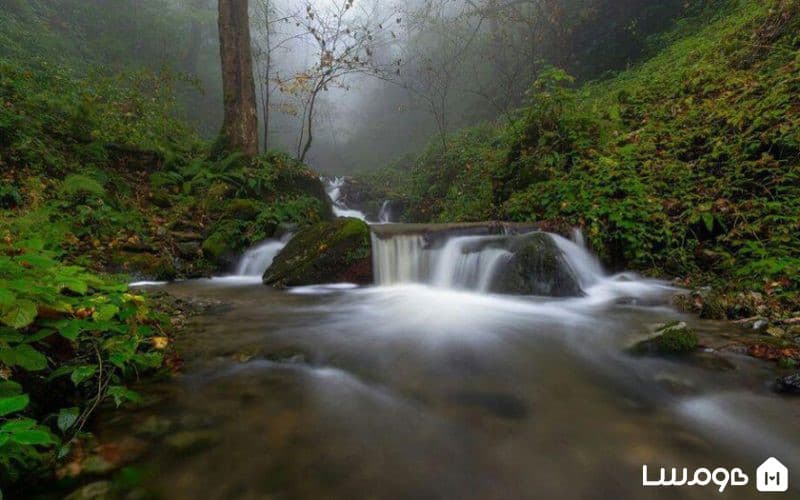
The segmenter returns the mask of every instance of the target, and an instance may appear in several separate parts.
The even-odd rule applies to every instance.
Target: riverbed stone
[[[317,284],[346,282],[360,284],[371,284],[373,279],[372,268],[372,257],[369,226],[363,221],[353,218],[340,218],[329,222],[323,222],[300,230],[276,257],[263,276],[263,283],[279,288]]]
[[[800,372],[791,375],[783,377],[777,379],[775,385],[775,390],[780,393],[795,395],[800,395]]]
[[[673,321],[662,326],[656,332],[656,336],[642,341],[638,343],[631,348],[631,352],[635,354],[660,354],[664,355],[683,354],[692,352],[696,350],[698,346],[698,338],[695,332],[683,322]]]
[[[498,272],[493,281],[492,291],[500,293],[560,297],[575,297],[584,295],[577,278],[568,265],[563,254],[549,234],[542,232],[535,232],[515,237],[508,249],[513,255],[508,262]]]

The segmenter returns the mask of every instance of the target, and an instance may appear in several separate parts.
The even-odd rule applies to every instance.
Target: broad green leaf
[[[47,432],[43,430],[34,429],[32,430],[28,430],[15,433],[11,435],[11,441],[24,445],[49,445],[54,443],[52,436]]]
[[[31,343],[39,341],[46,338],[55,333],[55,331],[51,329],[47,328],[43,328],[37,332],[30,335],[26,335],[24,341],[27,343]]]
[[[3,398],[0,398],[0,416],[6,415],[20,411],[27,407],[29,403],[29,397],[26,393],[21,395]]]
[[[55,311],[65,313],[72,313],[74,309],[71,304],[67,302],[62,300],[57,301],[46,304],[47,306]]]
[[[134,391],[132,391],[123,386],[110,386],[107,391],[113,398],[117,407],[121,406],[125,401],[137,402],[141,401],[141,396]]]
[[[20,257],[19,260],[25,267],[34,268],[46,269],[51,268],[57,265],[57,262],[50,258],[42,255],[32,254],[27,254]]]
[[[77,339],[81,331],[82,327],[82,321],[78,320],[65,320],[64,322],[58,325],[58,330],[60,335],[69,340],[73,341]]]
[[[77,386],[82,382],[90,378],[95,374],[96,370],[96,366],[92,365],[85,365],[77,368],[71,373],[70,378],[75,385]]]
[[[97,308],[92,317],[96,321],[108,321],[114,318],[115,315],[119,312],[119,308],[115,305],[111,304],[106,304]]]
[[[36,426],[37,422],[33,419],[29,418],[19,418],[7,422],[0,426],[0,431],[10,433],[12,433],[31,429]]]
[[[58,280],[57,287],[59,291],[66,289],[81,295],[85,295],[88,291],[88,287],[87,283],[83,280],[76,278],[65,277]]]
[[[57,425],[60,430],[64,432],[73,426],[77,420],[80,414],[80,410],[76,406],[71,408],[64,408],[60,410],[57,421]]]
[[[0,398],[2,398],[19,395],[22,391],[21,385],[19,383],[9,380],[5,381],[0,381]]]
[[[13,344],[22,342],[25,338],[25,336],[15,330],[0,327],[0,341]]]
[[[16,295],[11,291],[4,288],[0,288],[0,307],[6,307],[11,305],[16,299]]]
[[[47,367],[47,360],[44,355],[39,352],[28,344],[22,344],[12,348],[8,348],[0,350],[0,361],[9,366],[18,366],[26,370],[31,371],[41,370]]]
[[[27,300],[18,300],[6,309],[4,313],[0,319],[0,321],[8,326],[18,329],[28,326],[34,321],[38,313],[37,306],[33,301]]]
[[[75,366],[65,365],[67,366],[62,366],[52,371],[48,376],[46,380],[49,382],[57,378],[69,374],[71,374],[73,370],[74,372]]]

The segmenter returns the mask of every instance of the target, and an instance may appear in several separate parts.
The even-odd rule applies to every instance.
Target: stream
[[[258,276],[284,243],[269,241],[243,257],[239,275],[223,279],[193,280],[166,285],[165,290],[180,298],[221,303],[193,320],[176,344],[186,363],[180,376],[138,387],[147,401],[137,410],[113,413],[99,433],[105,441],[135,440],[143,450],[136,463],[147,473],[146,487],[160,497],[174,499],[328,498],[453,499],[560,498],[756,498],[755,468],[770,456],[778,457],[791,471],[800,469],[800,407],[770,391],[774,370],[765,363],[724,347],[740,333],[735,325],[682,315],[669,305],[674,288],[630,274],[607,275],[578,238],[553,237],[585,292],[584,297],[548,298],[491,294],[492,273],[507,252],[485,240],[494,236],[461,235],[448,238],[440,248],[426,248],[419,236],[399,230],[396,235],[372,239],[376,286],[320,285],[278,291],[262,285]],[[708,468],[739,467],[750,476],[750,484],[717,492],[716,486],[643,487],[642,465],[654,471],[666,467]],[[685,358],[633,357],[625,348],[652,334],[659,322],[683,320],[698,332],[703,349]],[[786,497],[798,495],[797,480]],[[479,252],[467,251],[477,243],[485,244]]]

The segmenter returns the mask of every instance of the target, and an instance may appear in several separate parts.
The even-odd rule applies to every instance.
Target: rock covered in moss
[[[641,354],[682,354],[692,352],[696,350],[698,346],[698,338],[695,332],[691,329],[683,322],[673,321],[663,326],[656,331],[657,335],[654,337],[640,342],[631,349],[632,353]]]
[[[229,268],[233,266],[237,259],[239,250],[237,243],[240,238],[240,229],[237,221],[232,220],[219,224],[203,242],[201,246],[203,256],[209,261],[221,268]]]
[[[372,282],[371,243],[369,226],[361,220],[352,218],[342,218],[329,222],[319,223],[299,231],[277,256],[262,278],[264,283],[278,288],[326,283],[347,282],[359,284],[368,284]]]
[[[566,262],[562,252],[550,236],[543,232],[535,232],[519,236],[510,244],[509,249],[513,255],[508,262],[498,273],[491,290],[500,293],[534,295],[558,297],[569,297],[582,296],[583,292],[577,278]]]
[[[122,251],[111,254],[110,270],[127,274],[131,276],[133,280],[172,280],[178,275],[178,271],[173,260],[167,254],[156,254],[145,252],[136,252]]]

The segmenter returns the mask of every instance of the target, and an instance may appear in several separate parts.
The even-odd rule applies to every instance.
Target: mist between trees
[[[480,121],[510,119],[514,109],[524,102],[527,89],[544,67],[557,66],[583,81],[623,68],[657,49],[650,35],[668,27],[674,18],[704,2],[628,0],[248,0],[224,0],[223,7],[248,8],[251,64],[257,108],[259,149],[279,149],[303,159],[319,170],[337,174],[379,167],[436,140],[446,148],[445,133]],[[49,19],[49,36],[24,46],[31,56],[48,56],[48,52],[75,59],[85,71],[133,70],[144,67],[177,75],[178,99],[185,114],[205,136],[213,137],[221,130],[223,98],[218,27],[225,10],[212,0],[68,0],[60,1],[10,2],[17,19]]]

